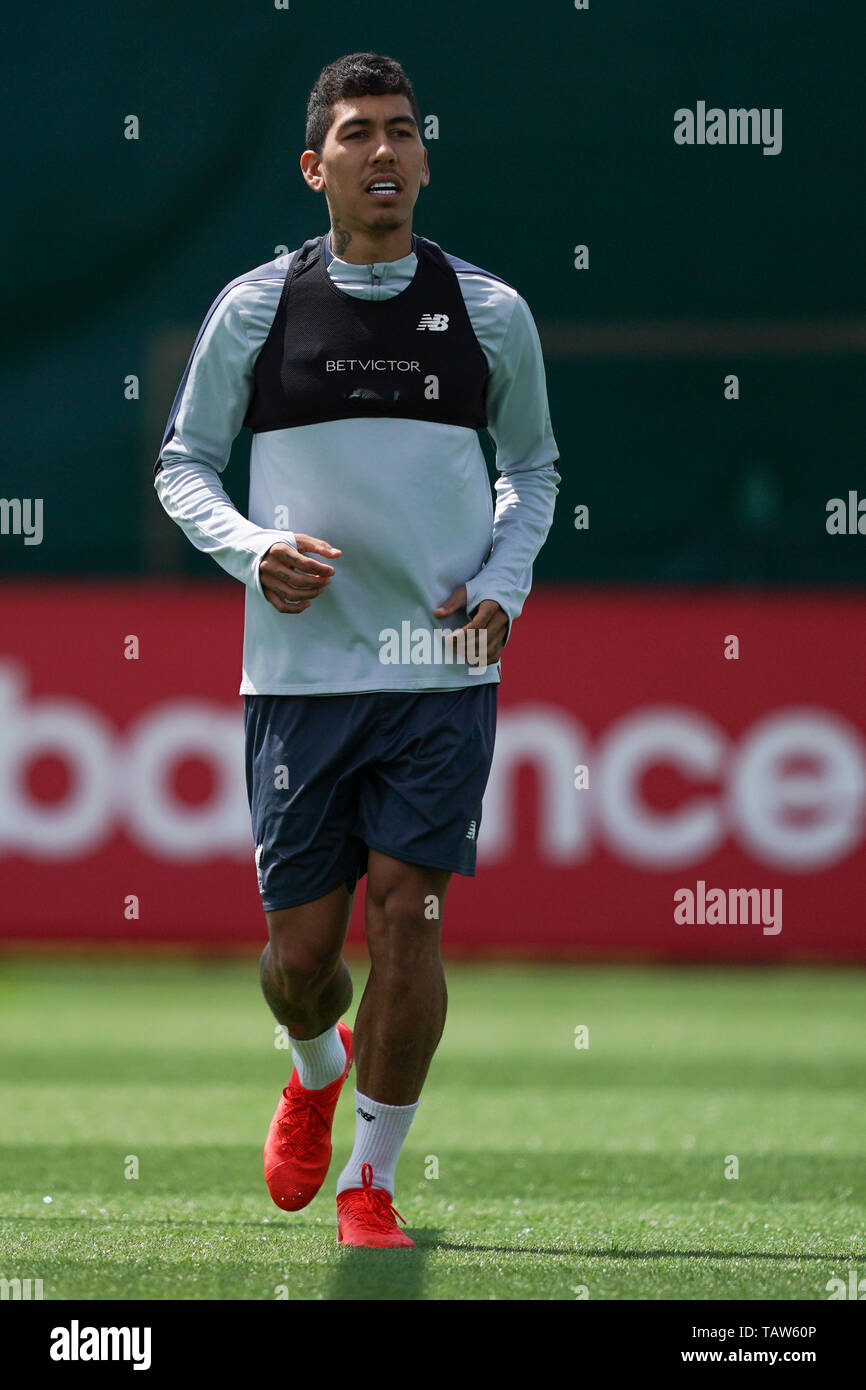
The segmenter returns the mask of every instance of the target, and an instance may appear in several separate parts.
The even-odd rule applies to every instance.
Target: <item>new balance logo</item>
[[[474,840],[476,835],[476,821],[472,819],[466,834],[466,838]]]
[[[434,314],[426,313],[422,315],[416,331],[424,330],[437,331],[443,331],[447,330],[449,321],[449,315],[440,313]]]
[[[357,1113],[366,1121],[371,1122],[375,1120],[375,1116],[364,1111],[361,1107],[357,1107]]]

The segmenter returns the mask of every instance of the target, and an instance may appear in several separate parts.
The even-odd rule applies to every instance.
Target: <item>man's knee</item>
[[[275,971],[286,982],[306,990],[313,988],[318,984],[324,985],[331,979],[338,968],[341,960],[341,950],[328,950],[313,943],[294,941],[289,934],[277,932],[271,934],[271,939],[262,956],[262,969]]]
[[[341,888],[323,898],[301,906],[267,913],[269,944],[262,956],[262,968],[274,970],[285,979],[304,987],[326,984],[339,968],[354,896]]]

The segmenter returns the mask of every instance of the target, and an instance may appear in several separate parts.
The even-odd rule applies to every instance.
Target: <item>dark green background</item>
[[[7,329],[3,343],[5,448],[0,469],[0,496],[43,497],[46,539],[38,547],[0,536],[0,566],[34,574],[188,573],[228,579],[169,523],[152,490],[152,466],[174,391],[199,324],[219,289],[236,275],[327,229],[327,209],[299,176],[306,97],[322,65],[343,53],[367,48],[400,58],[413,80],[422,114],[439,116],[440,139],[427,141],[433,179],[416,206],[414,229],[510,281],[526,297],[541,331],[563,483],[554,527],[536,566],[536,579],[644,582],[861,583],[866,538],[826,535],[826,499],[866,485],[862,463],[864,319],[862,257],[864,223],[861,8],[853,3],[592,0],[585,13],[571,3],[300,4],[280,12],[265,0],[205,3],[19,8],[11,17],[5,109],[6,248],[0,266]],[[783,153],[765,157],[759,147],[679,147],[673,141],[674,109],[707,105],[783,108]],[[710,328],[707,348],[678,352],[658,326],[686,319]],[[244,431],[235,446],[225,485],[243,506],[249,438]],[[768,352],[752,324],[790,324]],[[734,320],[743,327],[730,349],[718,345],[714,327]],[[662,351],[636,349],[634,323],[644,324]],[[141,379],[141,400],[125,401],[122,383],[129,372]],[[723,400],[725,373],[739,373],[741,400]],[[572,247],[590,245],[590,271],[573,270]],[[573,530],[577,503],[590,505],[590,531]],[[122,138],[128,113],[141,118],[140,141]],[[591,347],[603,325],[614,329],[612,350]]]

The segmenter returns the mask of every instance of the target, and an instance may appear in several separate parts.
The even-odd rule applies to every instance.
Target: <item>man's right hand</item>
[[[259,573],[263,592],[268,601],[281,613],[296,613],[304,611],[318,594],[326,587],[334,573],[334,567],[306,557],[303,551],[326,556],[339,556],[342,552],[322,540],[296,532],[297,549],[286,542],[275,542],[260,560]]]

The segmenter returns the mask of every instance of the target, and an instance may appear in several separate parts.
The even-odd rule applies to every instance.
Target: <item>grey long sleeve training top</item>
[[[384,690],[439,690],[501,680],[498,663],[479,675],[464,663],[383,660],[383,633],[462,626],[466,613],[436,620],[431,611],[465,582],[469,615],[484,598],[498,602],[511,621],[520,614],[531,585],[532,565],[549,531],[559,482],[540,342],[529,307],[512,286],[449,253],[473,329],[488,362],[487,427],[496,447],[495,513],[479,435],[472,428],[401,418],[352,418],[254,433],[251,452],[249,518],[235,509],[220,480],[250,401],[255,363],[273,322],[293,252],[242,275],[223,289],[204,320],[175,401],[157,466],[155,485],[161,504],[190,540],[246,585],[242,694],[331,694]],[[295,531],[317,536],[341,550],[330,585],[300,614],[280,614],[263,596],[259,573],[260,559],[275,541],[295,542]],[[410,284],[418,264],[415,252],[392,262],[352,264],[333,256],[325,237],[326,270],[341,291],[375,301],[397,295]]]

